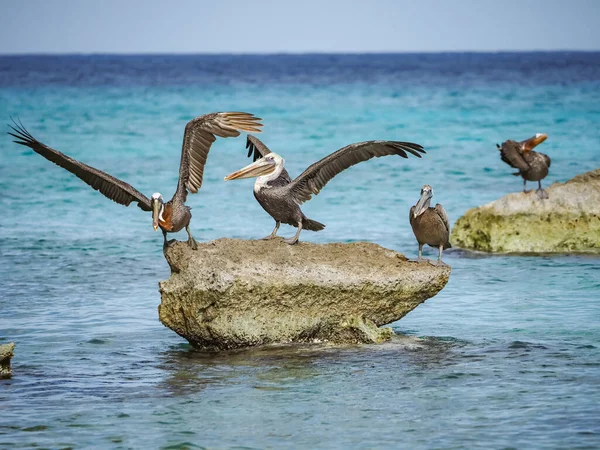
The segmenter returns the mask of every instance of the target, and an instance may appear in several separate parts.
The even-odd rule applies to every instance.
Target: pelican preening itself
[[[424,185],[421,190],[421,196],[417,204],[411,207],[409,219],[412,228],[419,245],[418,257],[418,261],[422,261],[422,249],[424,244],[439,248],[438,264],[444,264],[442,260],[442,255],[443,249],[452,247],[449,241],[450,228],[448,217],[444,208],[438,203],[434,207],[430,207],[430,202],[433,195],[433,188],[429,185]]]
[[[224,180],[258,177],[254,186],[254,195],[265,211],[271,215],[276,223],[274,231],[264,239],[274,238],[282,222],[297,227],[296,235],[283,241],[289,244],[297,244],[302,228],[314,231],[322,230],[325,225],[307,218],[300,209],[300,205],[318,193],[335,176],[346,169],[360,162],[376,157],[395,155],[407,158],[409,153],[420,158],[424,151],[422,146],[408,142],[386,141],[370,141],[351,144],[333,153],[308,167],[300,176],[292,181],[284,167],[285,160],[279,155],[272,152],[256,137],[248,136],[247,147],[249,151],[248,156],[254,155],[254,162],[243,168],[226,176]]]
[[[17,139],[14,142],[28,147],[52,162],[72,173],[96,190],[115,202],[127,206],[134,200],[142,210],[152,212],[153,226],[155,230],[162,228],[165,246],[167,242],[166,233],[181,231],[184,227],[189,235],[188,243],[194,250],[197,246],[189,228],[191,217],[190,208],[184,204],[188,193],[196,193],[202,184],[204,167],[211,146],[217,137],[238,137],[241,131],[260,132],[261,119],[245,112],[220,112],[200,116],[188,122],[185,128],[180,162],[179,179],[176,191],[171,200],[165,203],[161,194],[156,193],[149,199],[129,184],[53,149],[38,141],[28,132],[20,122],[9,125],[12,130],[9,134]]]
[[[501,159],[513,168],[518,169],[513,175],[522,177],[524,181],[523,186],[523,192],[527,193],[526,186],[527,181],[538,181],[538,188],[536,192],[541,199],[548,198],[547,192],[541,188],[541,180],[547,176],[551,162],[550,156],[531,150],[547,139],[547,135],[538,133],[531,138],[524,141],[518,142],[511,140],[505,141],[501,146],[497,144],[497,147],[501,153]]]

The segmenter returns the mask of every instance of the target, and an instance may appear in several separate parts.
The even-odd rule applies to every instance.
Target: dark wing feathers
[[[439,204],[436,204],[434,209],[438,215],[441,219],[445,226],[448,231],[449,232],[450,232],[450,228],[448,216],[445,210],[442,205],[438,203]]]
[[[191,120],[186,126],[183,141],[179,183],[177,193],[185,199],[187,192],[196,193],[202,184],[204,167],[211,146],[217,137],[236,137],[240,135],[240,131],[255,132],[260,132],[262,125],[259,118],[244,112],[221,112],[203,115]]]
[[[450,242],[449,241],[450,233],[450,229],[449,220],[446,212],[442,205],[438,203],[439,204],[436,204],[434,209],[444,224],[446,229],[448,232],[448,239],[446,243],[444,243],[444,249],[452,248],[452,246]]]
[[[500,146],[498,148],[501,154],[501,159],[506,163],[512,167],[517,169],[526,171],[530,168],[528,163],[524,159],[520,148],[520,144],[515,141],[510,140],[505,142]]]
[[[548,168],[550,168],[551,164],[551,159],[548,155],[541,153],[540,153],[545,160]]]
[[[38,141],[28,132],[20,122],[18,124],[13,120],[14,125],[8,125],[14,132],[8,132],[8,134],[16,138],[15,143],[29,147],[36,152],[50,161],[72,173],[93,188],[117,203],[127,206],[133,201],[136,201],[141,209],[147,211],[151,211],[151,203],[149,199],[130,185],[104,172],[87,165],[72,158],[58,151],[53,149]]]
[[[265,144],[260,140],[254,136],[248,134],[247,139],[246,147],[248,150],[248,157],[252,157],[254,162],[260,158],[265,156],[271,152]],[[286,169],[284,168],[278,178],[269,182],[268,185],[276,187],[281,187],[287,185],[292,181],[290,176]]]
[[[289,185],[290,192],[299,204],[309,200],[313,194],[318,194],[323,187],[336,175],[355,164],[377,157],[392,155],[397,155],[407,159],[408,153],[421,158],[421,153],[425,153],[422,146],[413,143],[393,141],[368,141],[349,145],[333,153],[312,165],[307,169]]]
[[[248,150],[248,157],[253,157],[253,162],[254,162],[272,152],[268,148],[264,143],[254,136],[248,134],[247,139],[246,147]]]

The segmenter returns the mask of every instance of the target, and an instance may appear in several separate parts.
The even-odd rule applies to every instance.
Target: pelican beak
[[[413,218],[415,218],[422,214],[428,207],[428,203],[432,196],[431,192],[429,191],[423,191],[419,200],[416,205],[415,210],[413,214]]]
[[[268,161],[262,158],[249,165],[241,169],[226,176],[224,179],[226,181],[230,180],[247,178],[263,176],[271,173],[275,170],[275,166],[272,161]]]
[[[155,231],[157,231],[159,226],[158,222],[161,208],[161,203],[157,200],[153,200],[152,203],[152,224]]]
[[[536,135],[531,138],[521,142],[521,146],[523,150],[523,151],[527,152],[530,151],[538,145],[543,142],[547,139],[547,134],[541,133],[537,133]]]

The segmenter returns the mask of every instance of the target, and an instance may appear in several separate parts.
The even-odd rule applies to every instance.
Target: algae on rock
[[[455,247],[487,252],[510,253],[524,253],[581,252],[600,253],[600,168],[580,175],[564,183],[554,183],[547,190],[550,199],[540,200],[534,191],[509,194],[495,201],[483,206],[471,209],[457,221],[452,230],[451,241]]]
[[[378,327],[398,320],[421,303],[439,292],[448,282],[450,267],[410,262],[401,254],[370,243],[332,244],[321,245],[306,243],[290,246],[278,239],[267,241],[248,241],[232,239],[220,239],[215,241],[198,245],[198,250],[192,250],[184,243],[175,242],[165,249],[165,256],[172,270],[170,279],[160,283],[161,300],[159,316],[162,323],[184,337],[195,347],[205,349],[226,349],[273,343],[326,341],[337,343],[382,342],[391,336],[392,330]]]

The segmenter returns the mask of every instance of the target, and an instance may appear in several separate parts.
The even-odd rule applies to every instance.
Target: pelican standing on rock
[[[200,116],[187,123],[183,140],[178,183],[176,191],[171,200],[164,204],[161,193],[154,193],[150,199],[127,183],[72,158],[37,141],[20,123],[8,126],[14,131],[7,133],[18,139],[14,142],[28,147],[52,162],[72,173],[96,190],[117,203],[127,206],[134,200],[143,211],[152,211],[153,226],[156,231],[160,227],[163,233],[164,245],[167,245],[167,233],[177,232],[185,228],[189,236],[188,243],[192,249],[196,249],[197,245],[189,229],[191,217],[190,207],[185,205],[188,192],[196,193],[202,184],[204,168],[209,150],[216,137],[238,137],[241,131],[260,132],[261,119],[245,112],[220,112]]]
[[[424,244],[439,248],[438,265],[444,265],[442,258],[443,249],[451,248],[449,241],[450,228],[447,214],[443,206],[438,203],[435,207],[430,207],[430,201],[433,196],[433,188],[429,185],[424,185],[421,190],[421,197],[415,206],[411,206],[409,220],[415,236],[419,244],[418,257],[418,261],[422,261],[422,249]]]
[[[333,153],[308,167],[300,176],[292,181],[284,166],[284,159],[279,155],[272,152],[257,138],[249,135],[247,140],[248,156],[255,155],[253,163],[225,177],[225,181],[253,177],[258,177],[254,186],[254,195],[263,208],[272,216],[276,223],[273,233],[263,239],[271,239],[275,237],[281,223],[289,224],[298,228],[295,236],[283,241],[289,244],[297,244],[301,230],[321,231],[325,225],[307,218],[300,209],[300,205],[318,193],[333,177],[351,166],[374,157],[396,155],[407,158],[409,153],[419,157],[425,152],[422,146],[408,142],[386,141],[370,141],[351,144]]]
[[[513,174],[513,175],[522,177],[524,181],[523,186],[523,192],[527,194],[526,185],[526,181],[537,181],[539,186],[536,192],[541,199],[547,199],[548,195],[541,185],[541,180],[547,176],[551,162],[549,155],[537,152],[531,150],[546,140],[547,135],[538,133],[531,138],[521,142],[517,142],[512,140],[505,141],[501,146],[496,144],[501,154],[501,159],[506,163],[519,171]]]

